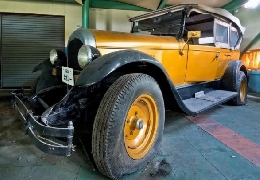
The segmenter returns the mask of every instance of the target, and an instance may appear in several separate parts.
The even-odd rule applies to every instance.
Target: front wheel
[[[165,116],[164,103],[161,91],[156,81],[150,76],[143,74],[129,74],[121,77],[111,85],[105,94],[101,102],[93,125],[92,150],[94,160],[100,172],[113,179],[119,179],[124,175],[129,174],[144,167],[156,154],[158,152],[163,132]]]

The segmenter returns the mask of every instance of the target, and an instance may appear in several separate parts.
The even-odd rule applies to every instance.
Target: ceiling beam
[[[157,9],[161,9],[164,8],[164,7],[168,1],[169,0],[161,0]]]
[[[230,12],[231,12],[239,8],[243,5],[249,1],[247,0],[232,0],[232,1],[225,5],[220,8],[222,8],[228,10]]]
[[[248,50],[260,40],[260,33],[258,33],[254,39],[247,45],[243,51],[242,50],[241,56],[245,54]]]
[[[115,1],[101,0],[91,0],[90,3],[90,7],[93,8],[111,9],[113,9],[127,10],[142,11],[151,11],[151,10],[137,6],[133,5],[120,2]]]

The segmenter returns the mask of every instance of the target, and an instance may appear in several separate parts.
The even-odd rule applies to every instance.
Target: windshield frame
[[[151,32],[151,35],[160,36],[173,36],[177,38],[177,39],[181,39],[185,28],[185,21],[187,14],[187,9],[185,8],[181,9],[178,9],[180,10],[173,12],[169,12],[165,14],[163,14],[159,16],[142,19],[143,20],[132,21],[131,33],[139,33],[140,30],[143,31],[147,31]],[[175,25],[173,23],[169,23],[166,21],[163,22],[164,24],[156,26],[153,27],[153,22],[155,26],[158,21],[155,21],[161,18],[165,18],[165,16],[170,16],[174,14],[179,15],[176,13],[180,13],[181,16],[179,20],[180,20],[180,27],[175,27],[178,28],[176,33],[172,34],[168,33],[152,33],[154,30],[158,30],[164,28],[169,28]],[[152,21],[150,20],[154,21],[150,24],[151,26],[152,27],[142,28],[140,25],[140,23],[147,21]],[[171,20],[169,17],[167,20]],[[178,20],[177,18],[176,20]],[[140,29],[138,29],[139,27]]]

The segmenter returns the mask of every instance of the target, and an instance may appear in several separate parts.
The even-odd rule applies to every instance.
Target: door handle
[[[220,54],[219,53],[217,54],[216,55],[214,59],[215,60],[219,59],[220,58]]]
[[[229,54],[223,54],[227,57],[231,57],[231,55]]]

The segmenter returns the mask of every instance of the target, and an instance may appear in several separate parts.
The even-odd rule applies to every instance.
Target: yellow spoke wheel
[[[158,109],[155,101],[152,96],[146,94],[142,94],[133,102],[128,112],[127,116],[125,120],[124,133],[124,142],[127,152],[131,158],[135,159],[139,159],[145,156],[150,149],[154,142],[156,136],[158,125]]]

